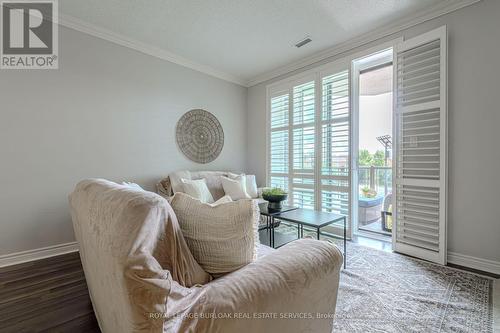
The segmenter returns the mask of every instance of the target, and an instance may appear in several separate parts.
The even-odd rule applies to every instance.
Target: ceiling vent
[[[305,38],[301,40],[294,45],[298,48],[299,48],[311,42],[313,40],[309,37],[305,37]]]

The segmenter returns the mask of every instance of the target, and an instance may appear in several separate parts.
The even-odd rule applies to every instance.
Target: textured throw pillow
[[[199,200],[204,203],[213,203],[214,201],[213,197],[210,192],[207,186],[205,179],[190,180],[188,179],[181,179],[183,186],[184,192],[189,195]]]
[[[253,200],[228,201],[226,196],[217,201],[226,201],[216,205],[203,203],[183,193],[176,193],[170,203],[175,213],[187,244],[195,259],[206,272],[215,275],[219,275],[231,272],[244,266],[256,259],[259,242],[258,226],[259,220],[259,214],[257,202]]]
[[[246,192],[246,179],[245,175],[235,176],[233,179],[227,177],[221,176],[221,180],[222,184],[225,194],[231,196],[232,200],[249,199],[252,197]]]

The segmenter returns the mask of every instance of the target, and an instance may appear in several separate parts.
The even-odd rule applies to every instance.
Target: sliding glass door
[[[353,92],[354,105],[353,110],[353,143],[352,147],[357,169],[353,182],[353,191],[354,231],[365,236],[389,240],[392,230],[392,178],[393,102],[393,49],[390,48],[364,56],[353,61],[353,81],[355,85]]]

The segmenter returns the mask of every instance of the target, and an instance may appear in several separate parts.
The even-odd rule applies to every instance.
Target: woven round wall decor
[[[179,148],[187,158],[195,162],[204,164],[215,160],[221,152],[224,144],[224,133],[221,125],[215,116],[209,112],[201,109],[195,109],[187,112],[178,120],[176,127],[176,140]]]

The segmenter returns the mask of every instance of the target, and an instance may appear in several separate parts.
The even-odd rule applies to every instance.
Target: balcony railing
[[[391,233],[392,225],[386,224],[382,218],[382,211],[389,208],[384,208],[385,203],[385,199],[388,193],[392,193],[392,167],[376,166],[360,166],[358,174],[360,199],[362,198],[361,193],[361,188],[369,188],[376,191],[377,195],[374,197],[373,202],[369,203],[364,202],[364,205],[358,207],[358,227],[360,230],[374,232],[379,234],[390,235]],[[384,198],[383,201],[379,201],[381,196]]]
[[[359,166],[358,179],[360,189],[366,187],[376,191],[378,195],[379,194],[385,195],[392,192],[392,168],[389,166]]]

